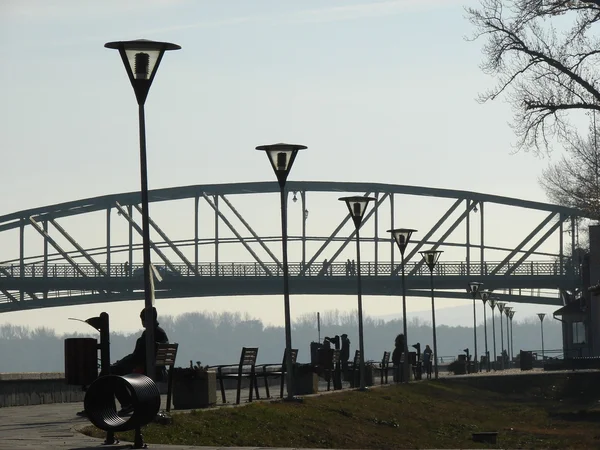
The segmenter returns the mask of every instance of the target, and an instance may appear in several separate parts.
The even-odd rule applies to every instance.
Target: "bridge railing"
[[[501,276],[507,274],[533,276],[539,275],[550,276],[565,275],[578,276],[578,268],[553,261],[528,261],[517,266],[515,262],[509,262],[501,266],[501,262],[474,262],[469,264],[459,261],[438,263],[434,270],[435,276],[474,276],[489,275],[495,272]],[[55,278],[98,277],[143,277],[143,265],[128,265],[124,263],[111,264],[109,269],[107,265],[80,264],[74,265],[61,263],[44,265],[39,263],[23,265],[23,277],[30,278],[51,277]],[[280,276],[283,274],[281,264],[273,263],[243,262],[224,262],[219,264],[211,263],[201,263],[196,268],[183,264],[174,264],[175,271],[160,264],[154,264],[164,278],[183,276],[196,276],[195,268],[199,276],[251,277]],[[345,262],[328,264],[320,263],[309,265],[296,262],[288,263],[290,276],[353,276],[357,272],[354,264]],[[388,276],[392,274],[400,275],[401,265],[396,263],[367,261],[361,263],[361,274],[365,276]],[[408,261],[405,265],[405,275],[410,276],[429,276],[429,269],[424,265]],[[21,266],[16,265],[0,266],[0,277],[21,278]]]

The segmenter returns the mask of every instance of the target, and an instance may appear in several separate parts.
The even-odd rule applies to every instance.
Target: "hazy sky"
[[[298,158],[290,180],[363,181],[461,189],[541,201],[546,199],[536,180],[547,162],[524,152],[513,154],[510,107],[501,100],[483,106],[475,101],[477,94],[495,83],[479,70],[482,42],[465,41],[472,32],[463,8],[478,2],[465,0],[391,0],[385,1],[193,0],[3,0],[0,4],[0,94],[0,143],[5,157],[0,214],[97,195],[139,190],[138,124],[135,97],[117,52],[103,48],[104,42],[143,38],[179,43],[183,50],[166,54],[146,102],[149,186],[153,188],[207,183],[273,180],[273,175],[265,159],[252,149],[257,145],[283,141],[305,144],[310,148]],[[88,317],[106,309],[113,317],[113,329],[138,330],[137,313],[142,301],[4,314],[0,321],[36,325],[47,322],[61,331],[78,331],[86,327],[65,317]],[[179,300],[157,305],[163,315],[198,310],[242,310],[273,324],[283,322],[281,298],[243,298],[231,299]],[[355,297],[293,300],[293,316],[325,309],[355,309]],[[373,315],[398,312],[398,298],[365,299],[365,313]],[[411,299],[410,310],[425,310],[428,306]],[[503,220],[519,224],[524,216],[508,215]],[[556,309],[533,307],[527,314]],[[418,227],[419,205],[411,212]],[[277,218],[276,198],[268,200]],[[458,304],[447,300],[440,307]]]

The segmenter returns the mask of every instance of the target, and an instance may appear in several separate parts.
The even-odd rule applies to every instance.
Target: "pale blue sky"
[[[482,43],[464,40],[472,31],[464,15],[464,6],[475,5],[476,1],[422,0],[355,1],[347,0],[264,1],[118,0],[5,0],[0,3],[0,141],[5,157],[0,214],[79,198],[140,189],[136,101],[117,53],[102,47],[106,41],[145,38],[179,43],[183,50],[166,54],[146,103],[150,188],[206,183],[272,180],[268,164],[253,151],[256,145],[281,141],[303,143],[310,148],[297,160],[290,180],[366,181],[459,189],[546,201],[536,179],[546,163],[525,152],[511,155],[514,137],[508,124],[511,110],[502,100],[482,106],[475,101],[477,94],[495,83],[478,69]],[[35,324],[48,317],[83,316],[104,310],[135,318],[141,303],[5,314],[0,320]],[[282,322],[281,299],[242,299],[205,301],[200,309],[245,310],[271,323]],[[385,314],[397,310],[397,299],[382,299],[366,309],[370,314]],[[188,300],[169,304],[169,313],[198,309],[199,303]],[[298,302],[294,314],[318,310],[319,300]],[[354,309],[354,299],[328,299],[331,308]],[[58,329],[77,330],[76,322],[56,323]],[[113,329],[138,328],[122,320]],[[518,217],[506,217],[507,222],[523,220]]]

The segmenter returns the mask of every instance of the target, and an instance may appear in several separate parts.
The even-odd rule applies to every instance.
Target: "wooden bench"
[[[331,381],[334,380],[334,389],[341,389],[341,373],[340,368],[341,350],[338,350],[330,348],[320,348],[318,351],[318,359],[316,367],[316,373],[327,381],[327,390],[330,391]]]
[[[166,411],[170,412],[172,392],[173,370],[178,349],[178,343],[169,344],[167,343],[158,343],[155,360],[155,368],[163,368],[167,369],[167,402]],[[157,378],[158,382],[165,381]]]
[[[262,369],[261,373],[264,380],[265,387],[266,393],[267,398],[271,398],[269,388],[268,377],[281,377],[280,390],[280,398],[283,398],[284,386],[287,370],[286,364],[286,360],[287,350],[284,350],[284,354],[283,359],[281,364],[264,364],[260,366]],[[295,364],[297,359],[298,349],[292,349],[291,352],[292,360],[292,364]]]
[[[388,383],[388,372],[391,352],[387,351],[384,351],[383,357],[381,362],[379,368],[381,379],[381,385],[383,385],[384,383],[384,377],[385,379],[385,384],[389,384]]]
[[[351,387],[355,387],[359,385],[360,381],[360,361],[361,357],[360,350],[356,350],[353,361],[349,367],[349,380],[351,384]]]
[[[239,363],[236,364],[209,366],[209,368],[217,368],[216,378],[219,382],[223,403],[227,403],[226,398],[224,384],[224,380],[229,379],[237,379],[237,387],[236,404],[240,403],[242,379],[249,378],[249,402],[252,402],[253,396],[253,386],[256,394],[256,399],[260,399],[259,395],[256,370],[256,363],[258,348],[243,347],[242,350]],[[226,372],[222,369],[234,368],[237,367],[237,371],[233,372]]]

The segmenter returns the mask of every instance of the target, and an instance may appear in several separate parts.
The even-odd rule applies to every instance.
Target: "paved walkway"
[[[130,447],[126,442],[112,446],[102,445],[102,440],[83,435],[78,430],[89,424],[88,420],[75,415],[84,408],[82,402],[77,402],[0,408],[0,450],[21,450],[44,449],[71,450],[100,449],[121,449]],[[215,450],[223,447],[172,446],[156,444],[150,444],[149,448],[157,450],[170,449],[196,449]],[[504,375],[521,373],[516,369],[499,372],[483,373],[479,375]],[[264,447],[243,447],[247,449],[258,449]],[[162,405],[166,405],[166,399],[163,395]],[[326,389],[320,385],[320,389]],[[232,398],[228,392],[228,398]]]

